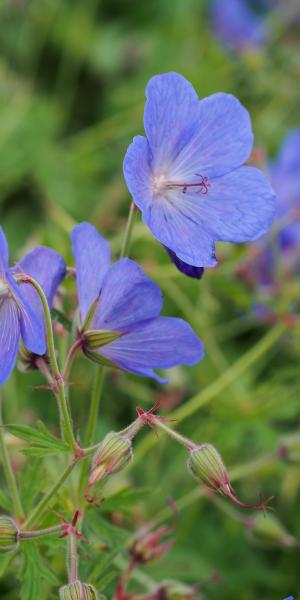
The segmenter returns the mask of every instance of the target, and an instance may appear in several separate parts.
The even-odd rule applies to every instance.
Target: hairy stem
[[[75,536],[76,535],[70,535],[68,541],[68,563],[69,583],[74,583],[78,578],[78,565],[77,544],[77,540]]]
[[[78,446],[74,436],[72,423],[65,391],[65,384],[64,379],[60,372],[56,357],[53,330],[50,310],[47,299],[40,284],[30,276],[26,275],[27,276],[21,276],[21,280],[25,283],[31,284],[37,292],[41,301],[45,317],[47,342],[50,363],[52,374],[55,380],[55,387],[53,388],[58,402],[62,433],[63,437],[69,445],[71,450],[74,452]]]
[[[132,201],[130,208],[127,223],[122,245],[120,257],[121,258],[127,257],[129,253],[133,228],[135,223],[138,211],[138,210],[134,203]]]
[[[56,525],[51,527],[39,530],[31,531],[20,531],[19,536],[20,539],[30,539],[47,536],[53,534],[53,533],[57,533],[62,531],[62,528],[61,523],[60,525]]]
[[[16,481],[4,437],[4,430],[2,416],[2,398],[0,395],[0,449],[2,460],[4,472],[7,484],[11,497],[13,504],[14,512],[20,522],[24,520],[25,516],[20,497]]]

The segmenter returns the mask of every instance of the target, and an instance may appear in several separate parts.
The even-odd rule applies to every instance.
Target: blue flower
[[[265,44],[267,36],[267,26],[264,17],[254,11],[249,0],[212,0],[211,7],[211,14],[213,26],[218,37],[222,44],[234,50],[255,50],[260,48]],[[259,2],[265,8],[265,2]]]
[[[82,350],[91,358],[97,358],[123,370],[162,381],[152,369],[165,369],[182,364],[192,365],[204,358],[203,345],[190,326],[181,319],[160,316],[162,305],[162,295],[158,286],[148,278],[136,263],[127,258],[119,260],[110,266],[110,251],[108,242],[89,223],[80,223],[72,232],[73,253],[75,257],[80,327],[79,335],[82,339]],[[100,341],[94,343],[92,353],[89,342],[92,338]]]
[[[46,343],[44,317],[41,303],[36,291],[28,284],[16,282],[17,275],[24,274],[29,275],[36,279],[43,289],[51,306],[57,287],[65,275],[65,265],[63,260],[55,251],[45,247],[38,247],[28,254],[14,267],[9,268],[9,258],[7,242],[3,231],[0,226],[0,386],[8,379],[15,365],[20,337],[28,350],[38,355],[43,355],[46,351]]]
[[[255,240],[267,231],[273,219],[275,207],[275,198],[270,185],[264,174],[254,167],[241,166],[248,158],[252,148],[253,138],[249,114],[236,98],[228,94],[218,93],[200,101],[192,85],[176,72],[153,77],[149,82],[146,91],[147,99],[144,116],[144,124],[147,137],[137,136],[129,147],[124,160],[124,176],[135,203],[141,209],[143,219],[157,239],[175,253],[180,260],[197,267],[216,266],[215,241],[242,242]]]

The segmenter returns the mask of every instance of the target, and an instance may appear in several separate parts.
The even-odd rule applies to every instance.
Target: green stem
[[[191,440],[182,435],[173,429],[169,427],[164,423],[156,419],[155,423],[155,427],[157,427],[161,429],[167,433],[167,434],[189,450],[195,450],[198,446]]]
[[[15,513],[19,521],[23,521],[25,517],[15,477],[10,460],[9,454],[7,448],[4,437],[4,430],[2,416],[2,397],[0,397],[0,451],[1,451],[3,467],[6,480],[10,493],[12,500]]]
[[[63,472],[59,478],[46,495],[44,496],[28,518],[24,525],[24,528],[28,528],[37,522],[43,512],[55,495],[65,481],[73,470],[79,459],[72,461]]]
[[[78,565],[77,544],[77,540],[74,534],[69,536],[68,560],[69,565],[68,563],[69,582],[70,584],[75,582],[78,578]]]
[[[51,527],[39,530],[31,531],[23,531],[21,530],[19,534],[20,539],[30,539],[47,536],[53,534],[53,533],[62,532],[62,525],[60,524],[61,525],[56,525]]]
[[[253,365],[280,339],[287,329],[283,323],[277,323],[260,341],[230,367],[217,379],[203,390],[192,398],[181,407],[174,411],[170,416],[176,420],[176,424],[183,421],[195,413],[219,394]],[[142,459],[148,451],[156,442],[155,438],[151,433],[146,435],[135,452],[135,464]]]
[[[138,209],[132,201],[130,208],[126,227],[125,234],[123,239],[120,257],[121,258],[128,256],[130,248],[132,232],[136,219],[138,213]]]
[[[60,415],[62,433],[64,438],[69,445],[71,450],[74,452],[78,446],[74,436],[72,422],[65,392],[65,384],[64,379],[60,372],[56,357],[53,330],[50,310],[47,299],[42,288],[37,281],[29,276],[20,276],[20,280],[33,286],[37,292],[41,301],[45,317],[47,341],[51,370],[55,380],[55,386],[54,390],[58,403]]]
[[[95,381],[92,393],[86,436],[86,445],[89,446],[93,442],[96,426],[99,409],[100,400],[103,387],[104,377],[104,368],[105,367],[101,366],[97,368]],[[79,481],[79,493],[81,493],[83,486],[84,481],[88,468],[88,463],[85,461],[82,465]]]

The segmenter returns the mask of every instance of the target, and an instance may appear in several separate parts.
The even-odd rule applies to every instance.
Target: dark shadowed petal
[[[122,369],[146,376],[155,376],[148,371],[154,369],[165,369],[180,365],[194,365],[203,358],[204,354],[203,344],[188,323],[180,319],[164,317],[160,317],[136,326],[128,333],[98,351]]]
[[[170,180],[190,182],[188,181],[197,179],[196,174],[209,177],[219,176],[238,167],[248,159],[253,145],[253,135],[249,113],[233,95],[222,93],[217,93],[202,100],[199,104],[198,126],[190,140],[178,155],[169,175]]]
[[[111,266],[104,280],[101,295],[101,300],[96,310],[91,329],[110,329],[114,331],[122,330],[133,324],[146,319],[151,319],[159,315],[162,307],[162,295],[159,287],[147,277],[143,271],[136,263],[129,259],[125,258],[118,261]]]
[[[16,359],[20,334],[20,330],[17,307],[12,297],[0,296],[0,385],[3,385],[8,378],[14,366]]]
[[[0,277],[2,276],[3,277],[8,267],[8,263],[9,257],[7,241],[4,233],[2,227],[0,227]]]
[[[198,202],[192,205],[186,201],[187,195],[183,195],[179,189],[169,191],[169,201],[167,202],[160,198],[155,199],[155,201],[143,214],[143,220],[148,225],[155,237],[164,245],[171,249],[177,256],[180,259],[188,264],[199,267],[215,266],[217,263],[214,251],[214,241],[210,232],[203,223],[200,209],[203,196],[196,195]]]
[[[44,318],[39,313],[35,313],[35,307],[29,304],[23,290],[25,285],[18,286],[11,273],[7,272],[7,278],[8,282],[13,292],[18,309],[20,328],[21,335],[25,346],[32,352],[39,355],[43,355],[46,351],[46,340]]]
[[[172,261],[179,271],[188,276],[192,278],[201,279],[203,275],[204,271],[204,267],[196,267],[192,265],[186,263],[177,257],[177,255],[171,250],[165,246],[164,247]]]
[[[80,310],[81,322],[85,320],[89,310],[99,295],[104,279],[110,264],[110,249],[108,241],[103,238],[98,232],[95,227],[88,223],[84,222],[74,228],[71,235],[72,243],[72,249],[76,264],[77,290]]]
[[[50,248],[44,247],[38,247],[29,253],[14,267],[10,271],[11,274],[17,274],[24,273],[33,277],[41,286],[47,298],[50,308],[52,307],[53,298],[58,286],[65,276],[66,271],[66,267],[64,262],[60,255]],[[19,283],[18,288],[20,294],[27,307],[30,307],[31,312],[40,323],[44,323],[44,314],[41,302],[37,292],[29,283]]]
[[[255,240],[263,235],[269,228],[272,223],[275,212],[275,196],[269,181],[263,173],[254,167],[243,167],[224,176],[213,180],[207,194],[202,201],[199,208],[204,224],[216,240],[230,242],[245,242]],[[191,205],[195,206],[197,199],[191,199]]]
[[[144,126],[147,137],[153,156],[152,166],[154,169],[162,164],[167,168],[174,160],[180,151],[189,140],[193,132],[196,125],[199,124],[199,98],[192,85],[183,77],[177,73],[171,72],[151,78],[147,85],[146,92],[147,102],[146,100],[144,115]]]
[[[128,148],[123,163],[123,171],[126,183],[136,205],[142,210],[151,205],[153,198],[153,189],[152,172],[150,167],[152,154],[147,140],[142,136],[136,136]]]

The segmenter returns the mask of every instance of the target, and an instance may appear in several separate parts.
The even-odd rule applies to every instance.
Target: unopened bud
[[[0,553],[10,552],[14,550],[18,547],[19,541],[19,531],[16,525],[13,520],[9,517],[5,516],[0,516]]]
[[[166,580],[162,581],[157,591],[157,597],[160,600],[195,600],[196,596],[195,589],[180,582],[173,580]]]
[[[251,537],[262,544],[269,546],[299,547],[299,543],[297,539],[288,533],[281,523],[273,514],[269,514],[267,519],[262,514],[258,514],[250,520],[250,529]]]
[[[274,498],[272,497],[266,500],[262,500],[257,504],[250,504],[240,501],[236,496],[233,489],[223,461],[218,451],[210,444],[206,443],[194,448],[190,450],[190,454],[187,464],[190,471],[195,478],[203,483],[212,490],[218,492],[222,495],[228,497],[232,502],[241,507],[256,510],[264,510],[268,508],[268,503]]]
[[[130,439],[116,432],[112,432],[107,435],[99,446],[93,460],[88,485],[88,489],[92,486],[99,480],[111,474],[116,473],[126,468],[133,458],[132,445]]]
[[[210,444],[204,444],[190,451],[188,462],[188,467],[193,476],[198,480],[202,481],[205,485],[214,490],[219,492],[224,495],[228,495],[228,491],[230,487],[230,481],[226,471],[226,469],[222,459],[218,451]]]
[[[98,600],[98,595],[95,589],[92,585],[80,582],[79,580],[64,586],[59,590],[60,600]]]

